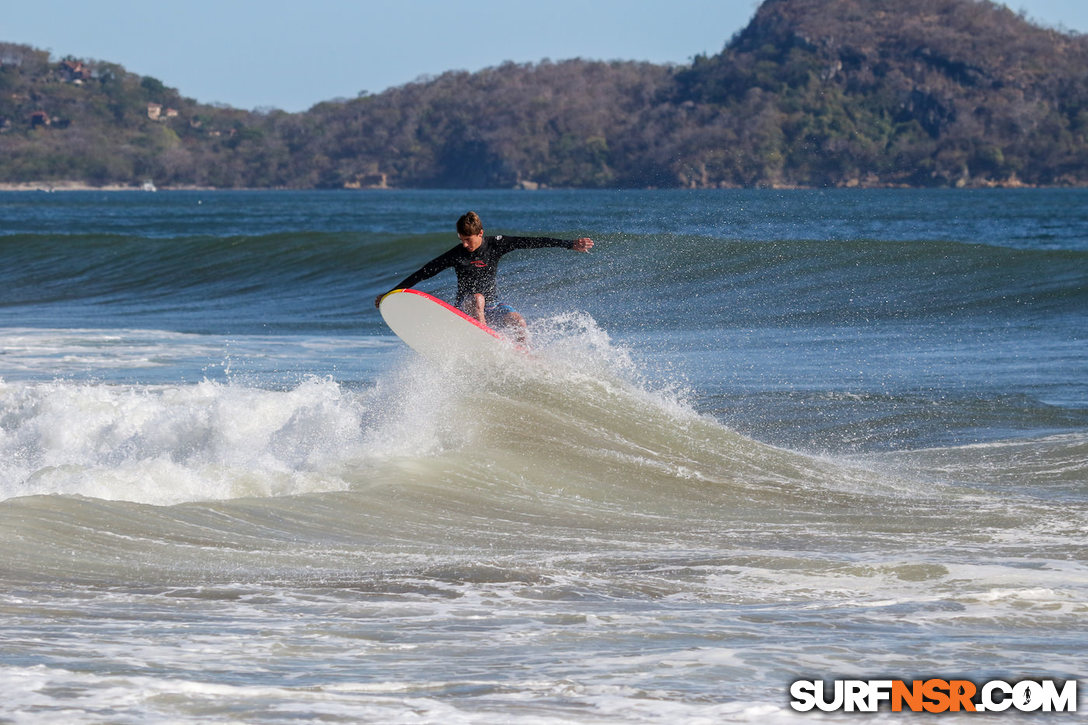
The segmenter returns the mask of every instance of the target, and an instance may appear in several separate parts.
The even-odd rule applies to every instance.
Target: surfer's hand
[[[587,252],[594,246],[594,242],[589,237],[585,237],[577,239],[573,243],[572,250],[579,252]]]

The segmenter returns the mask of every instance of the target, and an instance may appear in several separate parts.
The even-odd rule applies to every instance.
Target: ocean
[[[217,192],[0,192],[0,722],[766,723],[814,720],[790,706],[793,681],[855,679],[1075,680],[1088,672],[1088,189]],[[555,249],[512,252],[499,269],[501,297],[528,318],[534,351],[493,364],[431,363],[416,356],[384,327],[373,298],[455,243],[454,220],[469,208],[480,212],[486,232],[594,238],[590,255]],[[449,300],[454,276],[447,271],[419,287]],[[858,714],[826,713],[819,719],[857,721]],[[904,719],[884,706],[876,721]]]

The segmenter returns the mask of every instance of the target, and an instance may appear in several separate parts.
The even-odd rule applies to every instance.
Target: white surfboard
[[[386,323],[397,336],[414,350],[431,359],[438,361],[497,354],[516,349],[512,342],[491,328],[443,301],[423,292],[412,289],[399,289],[386,294],[380,302],[379,309]]]

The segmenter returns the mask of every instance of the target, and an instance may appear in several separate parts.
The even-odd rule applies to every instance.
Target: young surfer
[[[398,284],[394,289],[408,289],[450,267],[455,269],[457,280],[456,306],[470,316],[492,327],[511,326],[520,343],[525,339],[525,320],[513,308],[499,300],[496,287],[497,262],[505,254],[516,249],[560,247],[586,253],[595,245],[590,238],[584,237],[574,240],[564,240],[546,237],[484,236],[481,220],[475,212],[470,211],[459,218],[456,227],[460,243],[448,251],[432,260]],[[376,298],[375,305],[380,305],[384,293]]]

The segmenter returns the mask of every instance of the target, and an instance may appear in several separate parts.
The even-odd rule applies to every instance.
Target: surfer
[[[567,248],[579,252],[587,252],[595,245],[589,237],[568,240],[546,237],[484,236],[480,217],[471,210],[459,218],[456,227],[460,243],[445,253],[428,262],[397,285],[394,289],[408,289],[450,267],[455,269],[457,280],[456,306],[471,317],[491,327],[512,327],[519,342],[524,342],[527,334],[525,320],[513,307],[500,301],[497,294],[496,277],[498,261],[505,254],[516,249],[527,249],[553,247]],[[380,303],[384,293],[375,298],[375,307]]]

